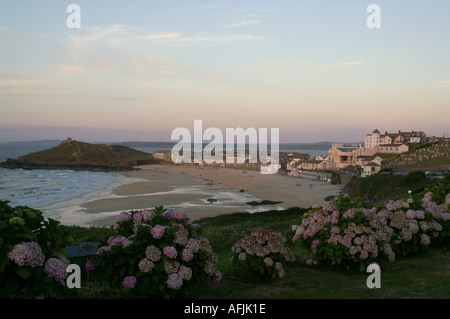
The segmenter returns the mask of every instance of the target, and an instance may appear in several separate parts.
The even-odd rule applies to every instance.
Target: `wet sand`
[[[205,195],[196,192],[195,183],[204,188],[207,185],[232,189],[237,192],[242,191],[251,196],[258,197],[255,199],[282,202],[277,204],[278,208],[303,207],[307,208],[315,204],[322,205],[326,203],[324,198],[331,195],[338,195],[342,190],[342,185],[333,185],[322,182],[284,176],[278,174],[268,175],[261,174],[257,171],[247,171],[228,168],[203,168],[190,166],[170,165],[146,165],[140,166],[140,170],[124,173],[126,176],[139,179],[135,182],[120,186],[114,190],[111,198],[100,199],[83,204],[86,213],[94,214],[127,210],[151,208],[162,205],[169,207],[173,204],[203,199]],[[206,204],[204,208],[196,208],[194,212],[187,213],[194,220],[201,218],[239,211],[239,207],[216,209]],[[109,216],[104,218],[99,218],[92,224],[97,225],[110,225],[116,221],[116,216]],[[183,188],[188,189],[187,193],[180,193],[173,190]],[[197,179],[193,185],[192,178]],[[261,210],[266,207],[260,206]]]
[[[175,173],[180,173],[213,181],[227,186],[237,190],[243,190],[263,200],[282,201],[281,206],[285,208],[294,207],[309,207],[315,204],[323,205],[327,202],[323,199],[330,195],[338,195],[342,190],[342,185],[337,185],[327,184],[326,182],[314,181],[275,174],[268,175],[262,174],[258,171],[246,171],[229,168],[204,168],[188,166],[168,165],[149,165],[145,166],[141,166],[141,171],[133,172],[133,174],[144,176],[149,172],[156,171],[163,171]]]

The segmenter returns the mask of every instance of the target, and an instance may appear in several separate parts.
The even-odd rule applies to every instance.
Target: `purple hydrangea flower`
[[[175,216],[175,212],[173,210],[169,210],[167,211],[162,215],[166,218],[171,219],[169,218],[174,218]]]
[[[184,220],[188,218],[187,213],[185,211],[181,210],[180,210],[175,213],[174,217],[179,220]]]
[[[129,221],[131,218],[131,214],[127,212],[123,211],[125,212],[121,212],[118,217],[118,222]]]
[[[158,225],[156,225],[156,226],[152,228],[150,232],[153,237],[153,238],[157,239],[161,239],[161,238],[163,235],[165,230],[164,226]]]
[[[87,272],[91,272],[91,271],[95,270],[96,266],[94,261],[92,260],[88,260],[85,265],[85,268]]]
[[[67,277],[66,266],[62,261],[56,258],[49,258],[45,264],[44,267],[44,271],[47,275],[56,279],[57,280],[61,280],[66,278]]]
[[[142,213],[138,213],[140,212],[136,213],[133,216],[133,222],[136,224],[140,224],[143,219],[143,217]]]
[[[122,282],[122,286],[126,289],[129,290],[134,288],[136,284],[137,280],[138,279],[134,276],[128,276],[124,278]]]

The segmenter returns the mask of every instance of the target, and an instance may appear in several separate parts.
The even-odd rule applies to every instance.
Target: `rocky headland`
[[[112,171],[126,171],[137,170],[139,165],[156,164],[161,162],[157,159],[153,158],[150,154],[133,149],[125,146],[119,145],[92,144],[78,141],[68,138],[56,147],[22,156],[16,159],[9,159],[0,163],[0,167],[14,169],[61,169],[68,170],[101,171],[109,172]]]

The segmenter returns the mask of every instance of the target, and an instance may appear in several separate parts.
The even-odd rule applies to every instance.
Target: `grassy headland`
[[[42,169],[61,169],[84,170],[108,171],[115,170],[132,170],[133,166],[156,163],[160,160],[153,159],[151,155],[122,145],[114,145],[92,144],[73,140],[68,138],[55,147],[26,155],[22,156],[17,159],[8,159],[7,161],[0,163],[0,166],[7,168]]]

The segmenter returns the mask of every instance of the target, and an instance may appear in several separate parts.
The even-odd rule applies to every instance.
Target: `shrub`
[[[109,281],[112,287],[121,290],[127,297],[152,298],[171,298],[180,296],[186,292],[186,288],[195,283],[199,283],[208,278],[218,282],[221,278],[221,273],[214,267],[218,260],[218,256],[213,250],[207,238],[200,236],[202,230],[197,224],[193,224],[184,211],[177,211],[167,210],[161,206],[154,209],[138,211],[122,212],[113,228],[117,235],[110,237],[105,245],[99,248],[95,260],[95,273]],[[88,268],[94,269],[91,263]]]
[[[12,208],[8,205],[8,201],[0,201],[0,298],[37,298],[61,296],[69,293],[64,281],[67,276],[66,268],[69,263],[64,245],[72,240],[67,231],[60,226],[59,222],[52,219],[45,220],[41,211],[24,206]]]
[[[262,275],[266,275],[272,278],[280,277],[280,278],[284,277],[285,271],[282,263],[286,261],[292,262],[296,260],[291,250],[285,247],[286,239],[281,233],[266,229],[260,228],[253,231],[247,236],[238,240],[232,248],[233,255],[231,259],[232,266],[241,267],[248,267],[254,271]]]
[[[422,250],[433,243],[442,242],[447,239],[450,233],[450,215],[448,211],[450,200],[450,194],[438,196],[439,202],[433,201],[431,191],[406,198],[402,200],[391,201],[369,208],[361,208],[361,201],[352,201],[347,197],[336,200],[321,207],[315,207],[303,216],[301,224],[293,238],[293,242],[298,242],[309,251],[308,265],[316,265],[321,263],[351,265],[358,265],[361,271],[365,270],[367,265],[384,255],[392,262],[398,254],[404,255]]]

